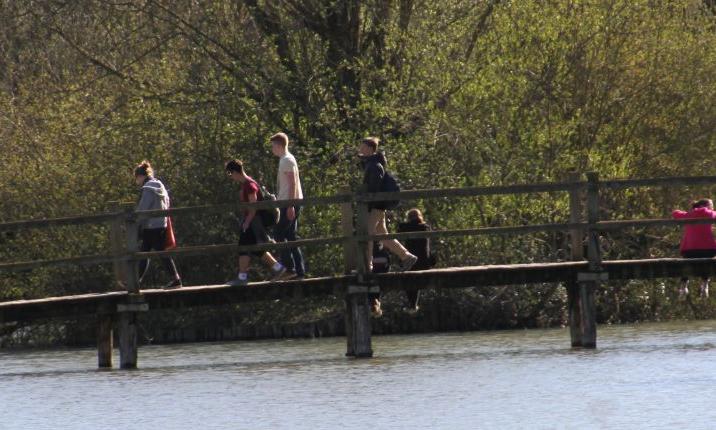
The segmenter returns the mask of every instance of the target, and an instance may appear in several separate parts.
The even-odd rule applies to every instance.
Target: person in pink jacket
[[[684,226],[684,232],[680,246],[680,252],[683,258],[713,258],[716,254],[716,242],[713,235],[712,224],[688,224]],[[687,212],[675,209],[672,213],[673,218],[678,219],[684,219],[705,218],[712,219],[716,218],[716,212],[713,207],[713,203],[711,199],[701,199],[692,203],[692,209]],[[704,277],[700,289],[701,297],[708,297],[709,293],[709,277]],[[683,297],[688,294],[688,278],[684,277],[679,292],[679,296]]]

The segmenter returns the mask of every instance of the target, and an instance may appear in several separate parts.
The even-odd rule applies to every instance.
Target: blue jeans
[[[289,242],[297,240],[298,221],[301,208],[297,206],[295,208],[295,216],[294,220],[287,220],[286,213],[287,208],[280,208],[280,219],[278,223],[274,228],[274,239],[278,242]],[[280,257],[281,263],[290,271],[295,271],[297,276],[305,276],[305,269],[303,257],[299,248],[295,247],[281,250]]]

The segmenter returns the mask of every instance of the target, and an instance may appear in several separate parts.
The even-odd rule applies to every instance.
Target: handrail
[[[569,191],[575,187],[581,188],[586,186],[586,182],[580,181],[575,182],[549,183],[526,184],[502,186],[469,187],[461,188],[433,189],[414,190],[395,192],[365,193],[355,195],[354,201],[359,202],[367,202],[393,200],[410,200],[430,198],[459,197],[467,197],[493,195],[535,193]]]
[[[264,201],[249,203],[237,203],[214,205],[206,205],[158,210],[136,211],[132,213],[139,219],[172,215],[182,215],[211,212],[217,213],[237,210],[279,208],[299,205],[304,206],[318,206],[354,202],[358,203],[393,200],[407,200],[452,197],[467,197],[492,195],[569,191],[575,188],[584,189],[587,183],[583,181],[570,182],[546,183],[438,189],[428,189],[393,192],[341,194],[292,200]],[[618,179],[599,181],[597,187],[605,189],[620,189],[651,186],[668,186],[716,184],[716,176],[698,176],[690,177],[679,176],[645,179]],[[0,223],[0,231],[5,231],[56,226],[104,222],[110,221],[121,213],[112,212],[99,214],[57,218],[16,221]]]
[[[116,212],[91,215],[86,215],[70,217],[66,217],[46,219],[40,219],[0,223],[0,231],[13,231],[31,228],[39,228],[59,226],[108,222],[114,219],[122,213]]]
[[[95,265],[111,263],[117,261],[118,257],[110,255],[89,255],[85,256],[46,260],[39,260],[8,263],[0,263],[0,272],[13,272],[31,270],[40,268],[44,268],[74,265]],[[120,260],[123,257],[119,256]]]
[[[92,255],[59,259],[6,263],[0,263],[0,271],[19,271],[45,267],[72,265],[85,265],[138,260],[150,257],[171,256],[189,256],[240,251],[252,252],[267,251],[303,246],[342,244],[351,241],[357,243],[375,240],[513,234],[553,231],[610,231],[624,228],[697,224],[716,224],[716,219],[642,219],[630,220],[601,221],[594,223],[558,223],[445,230],[422,232],[391,233],[383,235],[366,235],[362,234],[301,240],[288,243],[271,243],[248,246],[240,246],[236,244],[225,244],[182,247],[168,251],[115,253],[111,255]],[[268,201],[187,207],[164,210],[133,211],[129,210],[91,215],[0,223],[0,231],[116,221],[120,219],[134,220],[169,215],[183,215],[195,213],[233,211],[252,208],[256,209],[279,208],[298,205],[309,206],[354,203],[363,204],[376,201],[452,197],[465,197],[487,195],[565,191],[575,192],[586,189],[588,182],[582,181],[528,184],[497,186],[416,190],[393,193],[374,193],[342,194],[293,200]],[[665,186],[707,184],[716,184],[716,176],[699,176],[695,177],[672,177],[645,179],[609,180],[597,182],[595,186],[605,189],[619,189],[646,186]]]
[[[536,232],[563,231],[575,229],[606,231],[611,231],[623,228],[699,224],[716,224],[716,219],[653,219],[631,220],[601,221],[594,224],[583,223],[553,223],[517,226],[488,227],[468,229],[435,230],[431,231],[392,233],[380,235],[358,235],[354,237],[342,236],[298,240],[291,242],[271,243],[252,245],[225,244],[190,246],[163,251],[127,253],[117,256],[95,255],[48,260],[8,263],[0,263],[0,271],[20,271],[40,268],[73,265],[90,265],[111,263],[118,260],[125,261],[135,261],[152,257],[179,256],[183,257],[231,252],[258,252],[306,246],[331,245],[340,244],[350,240],[371,241],[394,239],[402,240],[407,239],[487,235],[527,234]]]
[[[245,252],[258,252],[306,246],[328,245],[341,244],[350,239],[350,237],[337,236],[333,237],[310,239],[304,239],[288,242],[269,243],[253,245],[224,244],[182,247],[163,251],[139,252],[132,254],[131,260],[140,260],[152,257],[177,256],[190,256],[211,254],[224,253],[228,251]]]
[[[638,179],[619,179],[599,181],[600,188],[613,189],[620,189],[641,187],[654,186],[665,186],[670,187],[688,185],[716,185],[716,176],[679,176],[675,177],[669,177]]]
[[[283,208],[293,206],[319,206],[352,202],[353,194],[338,194],[333,196],[313,197],[303,199],[283,200],[268,200],[253,202],[239,202],[228,204],[187,207],[177,208],[137,211],[134,212],[138,219],[175,215],[182,215],[211,212],[216,213],[253,209],[260,210],[260,209]]]
[[[426,231],[393,233],[378,235],[363,235],[357,236],[357,240],[366,240],[373,241],[393,239],[403,240],[408,239],[463,236],[524,234],[536,232],[561,231],[576,229],[603,231],[611,231],[623,228],[638,227],[663,226],[698,224],[716,224],[716,219],[650,219],[632,220],[602,221],[592,224],[586,222],[576,223],[555,223],[514,226],[488,227],[469,229],[440,230]]]

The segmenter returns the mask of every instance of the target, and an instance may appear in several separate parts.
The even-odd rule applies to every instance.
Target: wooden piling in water
[[[372,333],[369,293],[377,293],[378,288],[361,285],[356,286],[348,286],[347,305],[346,313],[350,315],[351,326],[346,328],[347,334],[347,343],[348,347],[346,355],[360,358],[373,357],[371,334]]]
[[[108,313],[98,313],[97,318],[97,339],[98,361],[98,368],[112,368],[113,337],[113,331],[112,327],[113,323],[112,315]]]
[[[357,240],[356,235],[365,237],[367,235],[368,213],[367,203],[357,203],[356,208],[357,212],[355,229],[351,229],[353,251],[345,256],[352,259],[356,263],[357,285],[348,286],[346,294],[346,327],[347,349],[346,355],[361,358],[373,356],[371,335],[372,327],[370,309],[370,294],[379,294],[379,287],[370,285],[368,270],[368,245],[366,240]],[[344,228],[348,229],[347,224],[344,220]]]
[[[118,326],[119,330],[118,336],[120,353],[120,369],[133,369],[137,367],[137,360],[138,356],[137,349],[137,339],[138,335],[137,324],[137,316],[136,312],[123,312],[119,314],[119,322]]]
[[[582,347],[580,302],[579,293],[579,285],[576,279],[568,280],[565,284],[567,293],[568,313],[568,318],[570,331],[571,347]],[[583,211],[581,187],[576,184],[581,178],[581,174],[575,172],[571,172],[568,177],[568,181],[574,184],[570,188],[569,192],[570,206],[570,223],[573,224],[581,223],[583,219]],[[584,230],[577,228],[569,229],[570,243],[570,259],[573,261],[579,261],[583,260],[583,254]]]
[[[137,261],[130,259],[123,259],[120,265],[123,281],[128,293],[126,304],[117,304],[118,322],[118,335],[120,354],[120,369],[132,369],[137,367],[138,347],[138,329],[137,324],[138,312],[146,311],[148,307],[139,291]],[[123,207],[126,251],[128,255],[138,252],[138,224],[133,207],[128,205]]]
[[[120,354],[120,368],[125,369],[137,368],[138,346],[138,313],[148,311],[148,305],[141,294],[128,294],[126,303],[117,304],[118,326],[119,331],[118,335]]]
[[[589,266],[589,272],[582,275],[579,281],[579,290],[581,329],[581,346],[587,348],[596,348],[597,332],[596,324],[595,291],[603,277],[601,262],[601,251],[598,231],[590,227],[588,232],[587,255]],[[587,175],[587,218],[590,226],[595,225],[599,219],[599,182],[598,173],[590,171]]]

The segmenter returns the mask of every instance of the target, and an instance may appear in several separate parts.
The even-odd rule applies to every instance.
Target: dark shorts
[[[253,245],[266,243],[270,240],[260,220],[260,217],[255,217],[252,222],[248,230],[240,232],[239,241],[238,245]],[[265,251],[256,251],[252,252],[240,251],[239,256],[248,256],[250,255],[259,256],[263,255]]]
[[[712,258],[716,256],[716,250],[710,250],[693,250],[683,251],[681,254],[683,258]]]

